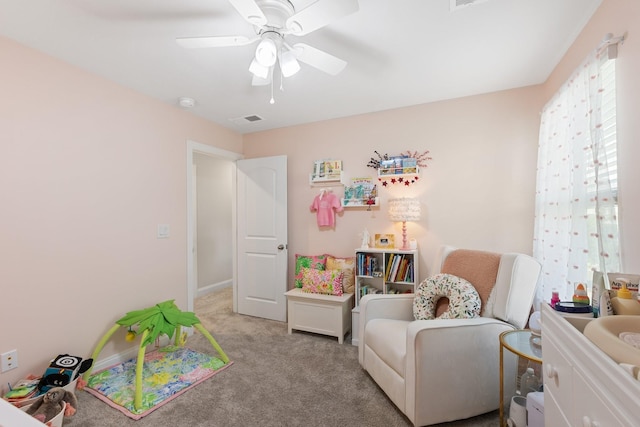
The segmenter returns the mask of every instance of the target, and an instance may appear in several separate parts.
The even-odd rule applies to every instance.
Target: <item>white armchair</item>
[[[478,290],[477,282],[496,283],[483,299],[481,289],[482,308],[481,317],[469,319],[414,320],[413,311],[414,294],[366,295],[360,301],[359,331],[359,362],[380,387],[414,425],[421,426],[468,418],[498,409],[500,384],[499,349],[499,335],[504,331],[523,328],[527,323],[540,271],[540,264],[530,256],[519,254],[498,254],[445,247],[441,249],[435,273],[447,273],[469,280]],[[511,383],[515,388],[516,358],[505,355],[505,383]]]

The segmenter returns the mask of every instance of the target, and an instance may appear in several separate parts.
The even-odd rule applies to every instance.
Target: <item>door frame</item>
[[[196,225],[194,220],[195,216],[193,188],[194,184],[193,174],[194,170],[194,154],[198,153],[231,161],[232,163],[232,186],[231,191],[233,203],[232,206],[232,238],[230,243],[232,254],[233,264],[232,268],[233,306],[233,311],[237,313],[237,301],[236,297],[237,293],[237,258],[236,254],[237,246],[236,224],[237,204],[236,198],[237,192],[236,161],[245,157],[242,154],[229,151],[193,141],[187,140],[186,166],[187,190],[187,272],[187,311],[194,311],[194,301],[197,287],[196,280],[194,256],[194,234]]]

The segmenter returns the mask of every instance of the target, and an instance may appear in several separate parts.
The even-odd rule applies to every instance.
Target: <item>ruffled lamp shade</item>
[[[421,210],[420,201],[414,198],[398,198],[389,200],[389,211],[388,211],[390,220],[396,222],[402,222],[403,242],[401,250],[408,250],[410,249],[408,245],[406,231],[406,221],[420,221]]]

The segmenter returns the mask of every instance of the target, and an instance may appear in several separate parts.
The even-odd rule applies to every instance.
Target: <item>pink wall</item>
[[[444,244],[497,251],[518,251],[531,254],[539,113],[544,105],[571,73],[609,31],[616,35],[629,31],[629,39],[621,46],[618,64],[618,99],[620,211],[624,271],[640,271],[640,222],[633,217],[640,209],[640,195],[637,189],[640,171],[636,164],[640,156],[640,129],[634,121],[640,106],[640,81],[637,76],[640,65],[640,42],[636,39],[640,29],[640,2],[628,0],[604,0],[602,5],[544,85],[436,103],[252,134],[245,136],[245,156],[250,157],[284,154],[289,156],[289,220],[290,278],[295,253],[315,254],[329,252],[344,256],[352,255],[360,243],[359,235],[365,227],[372,233],[394,233],[400,238],[401,228],[387,219],[386,200],[391,197],[412,196],[421,198],[424,215],[420,223],[408,225],[409,234],[417,239],[421,253],[421,277],[426,275],[439,245]],[[319,188],[309,188],[307,178],[314,160],[328,157],[342,159],[346,170],[351,176],[372,175],[374,171],[364,166],[374,151],[395,154],[406,150],[431,151],[434,160],[422,171],[420,184],[405,191],[381,189],[382,207],[376,211],[347,211],[340,217],[335,230],[319,230],[307,208]]]
[[[539,88],[532,87],[453,100],[245,135],[244,144],[246,157],[287,154],[289,169],[289,228],[290,278],[293,271],[294,253],[315,254],[327,252],[341,256],[353,256],[355,248],[360,246],[362,230],[366,227],[370,233],[396,233],[396,241],[401,240],[401,226],[389,221],[387,213],[388,198],[409,196],[421,198],[423,214],[421,222],[407,224],[409,236],[417,239],[421,253],[420,276],[425,277],[439,246],[445,244],[496,251],[515,251],[531,253],[533,223],[535,174],[539,118],[538,114],[542,101]],[[375,156],[374,150],[392,155],[408,150],[422,152],[428,149],[433,159],[421,172],[419,183],[408,187],[380,188],[382,206],[369,212],[361,209],[347,210],[338,218],[335,230],[320,230],[317,226],[315,216],[308,208],[320,188],[309,186],[308,177],[315,159],[330,158],[341,159],[346,173],[351,177],[374,176],[375,170],[366,167],[369,158]],[[342,188],[336,187],[334,191],[342,196]]]
[[[573,71],[594,48],[599,45],[605,34],[611,33],[616,37],[628,32],[628,38],[619,48],[619,56],[616,64],[617,76],[617,104],[619,183],[619,198],[620,208],[619,213],[623,270],[632,273],[640,272],[640,222],[637,218],[640,207],[640,191],[638,187],[640,180],[640,169],[637,164],[640,157],[640,126],[638,126],[638,111],[640,111],[640,49],[640,2],[632,0],[604,0],[602,4],[584,30],[548,80],[544,87],[545,99],[549,99],[558,88],[563,84]]]
[[[2,69],[0,111],[0,282],[3,286],[0,301],[0,352],[18,348],[20,368],[1,375],[1,385],[48,366],[48,361],[61,352],[88,357],[101,335],[124,313],[170,299],[186,309],[186,141],[190,139],[231,151],[242,152],[242,136],[171,106],[139,94],[6,39],[0,37],[0,62]],[[171,225],[170,239],[156,239],[156,228],[159,223]],[[104,357],[127,348],[122,340],[104,350]]]
[[[59,353],[88,355],[103,332],[124,312],[174,298],[181,307],[186,306],[186,140],[193,140],[235,152],[243,152],[249,157],[285,154],[289,157],[289,224],[290,271],[294,254],[330,252],[348,257],[360,243],[359,235],[365,227],[372,233],[400,233],[400,226],[387,220],[386,199],[398,196],[417,196],[423,201],[423,221],[408,226],[410,236],[417,238],[421,252],[421,277],[427,276],[436,248],[443,243],[490,250],[531,252],[536,153],[540,109],[572,71],[608,31],[617,35],[629,31],[629,38],[621,48],[618,64],[620,175],[620,197],[625,271],[640,271],[640,223],[632,218],[640,209],[640,169],[634,164],[640,156],[640,129],[634,121],[640,106],[640,38],[640,3],[632,0],[606,0],[545,85],[459,99],[242,136],[0,37],[0,94],[0,268],[0,352],[19,348],[20,368],[0,375],[0,385],[17,380]],[[336,229],[320,231],[307,207],[320,189],[308,187],[308,176],[315,158],[338,157],[351,177],[372,175],[373,170],[364,166],[375,150],[392,154],[407,150],[430,150],[434,160],[422,171],[420,183],[407,189],[381,189],[382,209],[370,211],[350,210],[339,216]],[[159,240],[155,238],[157,223],[171,225],[171,239]],[[129,348],[120,339],[104,350],[103,357]]]

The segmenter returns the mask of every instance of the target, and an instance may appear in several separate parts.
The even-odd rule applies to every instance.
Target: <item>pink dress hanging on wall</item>
[[[310,207],[310,211],[317,211],[317,223],[319,227],[335,227],[335,213],[343,211],[343,208],[338,197],[331,192],[322,191],[320,194],[315,197]]]

